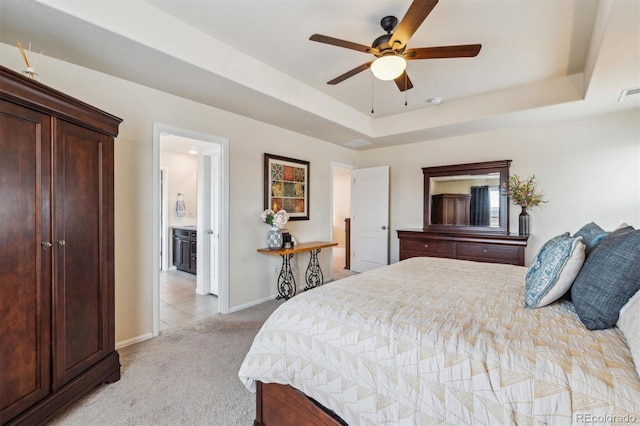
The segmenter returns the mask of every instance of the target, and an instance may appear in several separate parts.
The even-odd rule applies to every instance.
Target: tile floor
[[[218,298],[213,295],[200,295],[195,293],[196,285],[196,276],[185,272],[174,270],[176,271],[160,272],[160,331],[207,317],[218,313]]]
[[[213,295],[196,295],[196,276],[182,271],[175,271],[160,272],[160,331],[166,330],[173,327],[195,321],[218,313],[218,298]],[[345,247],[333,247],[333,276],[335,280],[356,274],[344,268],[345,263]]]

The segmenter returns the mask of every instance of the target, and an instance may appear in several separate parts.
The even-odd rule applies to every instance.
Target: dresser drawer
[[[528,237],[508,235],[495,235],[464,233],[451,233],[425,232],[413,230],[398,230],[399,248],[399,259],[402,260],[411,257],[442,257],[483,262],[510,264],[524,266],[525,260],[525,251]]]
[[[454,252],[454,244],[450,242],[417,241],[406,240],[401,242],[402,246],[402,249],[415,254],[420,253],[424,256],[439,256],[446,257],[453,256]]]
[[[464,243],[460,242],[456,246],[456,257],[460,259],[487,261],[498,263],[519,264],[519,248],[514,246],[505,246],[485,244]]]

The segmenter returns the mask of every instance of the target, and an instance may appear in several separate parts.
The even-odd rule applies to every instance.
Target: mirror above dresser
[[[502,188],[503,183],[508,180],[511,160],[463,164],[423,168],[424,184],[424,206],[423,227],[425,231],[463,233],[487,233],[508,234],[508,213],[509,205],[507,197]]]
[[[486,262],[524,265],[527,237],[509,235],[509,202],[502,185],[508,180],[511,160],[495,161],[461,164],[423,168],[424,187],[423,200],[423,229],[398,230],[398,237],[400,241],[400,260],[420,256],[443,257]]]

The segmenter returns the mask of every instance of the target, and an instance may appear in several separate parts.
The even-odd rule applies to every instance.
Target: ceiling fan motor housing
[[[392,36],[392,34],[385,34],[378,37],[373,41],[372,46],[373,47],[377,49],[381,52],[383,52],[391,48],[388,43],[390,39]]]
[[[377,49],[382,53],[389,53],[388,51],[392,49],[388,42],[391,38],[393,34],[391,32],[396,26],[398,22],[397,18],[393,16],[386,16],[380,20],[380,25],[387,33],[378,37],[373,41],[372,46]]]

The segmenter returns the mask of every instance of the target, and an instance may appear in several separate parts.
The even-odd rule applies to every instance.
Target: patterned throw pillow
[[[640,290],[640,231],[628,226],[615,231],[605,238],[595,247],[586,260],[571,289],[571,295],[577,314],[584,325],[591,330],[604,329],[612,327],[618,319],[620,310],[636,292]]]
[[[639,376],[640,378],[640,291],[638,291],[620,311],[620,315],[617,324],[626,339]]]
[[[574,234],[574,238],[575,237],[581,236],[586,246],[585,251],[585,257],[589,255],[589,254],[598,243],[610,233],[604,230],[599,226],[593,222],[592,222],[585,225],[578,231]]]
[[[525,280],[526,287],[525,302],[525,308],[537,308],[545,306],[557,300],[568,291],[579,272],[585,260],[585,245],[580,237],[572,237],[566,233],[555,237],[545,243],[538,253],[534,261],[529,268]]]

